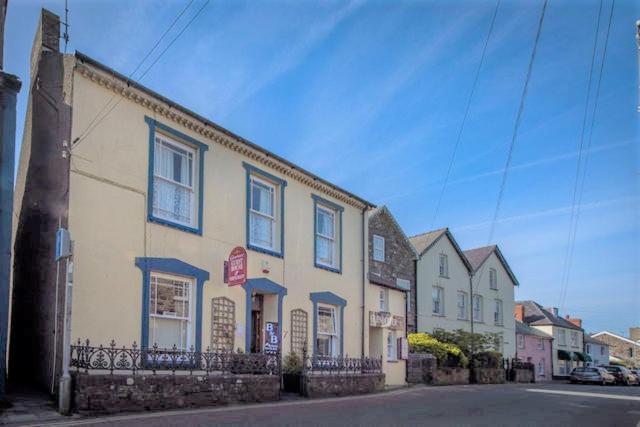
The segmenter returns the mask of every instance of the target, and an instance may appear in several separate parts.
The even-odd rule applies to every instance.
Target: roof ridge
[[[416,237],[424,236],[424,235],[442,231],[443,232],[449,229],[447,228],[449,227],[445,227],[441,228],[425,232],[410,236],[407,237],[410,239]]]

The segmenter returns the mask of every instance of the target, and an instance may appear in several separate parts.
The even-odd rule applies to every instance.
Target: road
[[[100,418],[72,420],[50,424],[58,427],[75,425],[109,427],[138,426],[242,426],[246,425],[269,426],[393,426],[408,425],[459,426],[621,426],[640,427],[640,387],[574,385],[554,383],[550,384],[531,384],[479,385],[438,387],[416,387],[372,395],[335,399],[285,401],[271,404],[249,405],[231,407],[138,414]]]

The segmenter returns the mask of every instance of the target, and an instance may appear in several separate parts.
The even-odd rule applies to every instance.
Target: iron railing
[[[535,365],[529,362],[525,362],[519,359],[515,358],[510,359],[506,358],[503,361],[503,367],[505,370],[518,369],[524,369],[534,371],[535,369]]]
[[[343,357],[316,356],[303,357],[303,374],[312,374],[316,373],[331,374],[355,374],[378,373],[382,373],[382,357],[376,358],[361,357],[357,358]]]
[[[83,344],[79,339],[76,344],[71,346],[71,357],[70,366],[78,371],[87,373],[91,370],[109,371],[110,375],[117,371],[129,371],[134,374],[139,371],[147,371],[153,374],[160,372],[173,374],[177,371],[200,374],[204,372],[208,375],[212,373],[235,374],[280,375],[281,369],[281,360],[280,353],[271,354],[257,353],[211,352],[209,348],[205,351],[197,351],[192,347],[188,350],[180,350],[175,345],[170,349],[164,349],[154,345],[149,348],[139,347],[135,342],[129,347],[118,347],[113,339],[108,346],[92,346],[87,339]]]

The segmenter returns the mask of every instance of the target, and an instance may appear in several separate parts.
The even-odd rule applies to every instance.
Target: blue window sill
[[[249,244],[247,244],[247,249],[258,252],[275,257],[279,258],[283,258],[283,254],[281,252],[277,252]]]
[[[190,227],[177,223],[164,219],[156,217],[152,215],[148,215],[148,221],[173,228],[183,231],[199,235],[202,235],[202,230],[197,228]]]
[[[330,267],[320,264],[316,262],[314,265],[317,268],[325,270],[331,272],[339,274],[341,274],[341,270],[336,268]]]

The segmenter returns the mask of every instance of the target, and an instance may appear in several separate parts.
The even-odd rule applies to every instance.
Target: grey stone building
[[[609,352],[610,356],[617,358],[630,363],[637,367],[640,367],[640,328],[630,328],[629,338],[621,336],[617,334],[608,331],[604,331],[596,333],[591,336],[599,341],[609,345]]]

